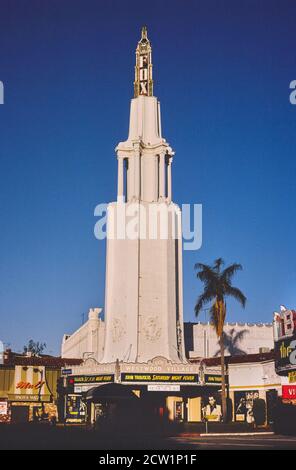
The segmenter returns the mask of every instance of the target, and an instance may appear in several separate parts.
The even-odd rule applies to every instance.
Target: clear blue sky
[[[246,294],[248,301],[246,310],[230,302],[228,317],[231,321],[271,321],[273,311],[282,303],[296,308],[295,189],[296,164],[295,143],[296,107],[289,104],[289,84],[296,76],[295,28],[296,20],[296,5],[294,1],[254,0],[151,1],[147,2],[100,0],[2,0],[0,18],[0,79],[5,85],[5,104],[0,107],[0,197],[1,225],[0,261],[0,339],[18,351],[30,338],[47,342],[49,352],[58,353],[63,332],[72,332],[81,324],[81,317],[90,307],[104,305],[105,246],[93,236],[94,219],[93,212],[97,203],[113,201],[116,196],[116,164],[114,146],[127,137],[130,98],[133,92],[134,52],[142,24],[146,24],[153,48],[155,92],[162,105],[163,134],[176,151],[173,169],[174,200],[178,203],[198,202],[203,204],[203,248],[197,252],[184,252],[184,311],[186,320],[194,320],[193,307],[200,288],[195,278],[193,267],[196,261],[209,262],[221,256],[228,262],[241,262],[245,270],[237,276],[236,283]]]

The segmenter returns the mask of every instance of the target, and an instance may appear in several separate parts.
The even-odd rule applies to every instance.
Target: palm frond
[[[238,347],[238,344],[241,339],[243,339],[244,335],[250,331],[246,330],[247,329],[240,331],[235,334],[235,329],[233,328],[228,332],[230,333],[223,332],[223,341],[225,349],[230,355],[231,356],[245,355],[247,354],[245,351]],[[218,349],[214,355],[214,357],[217,357],[220,353],[220,349]]]
[[[245,338],[246,334],[249,334],[249,330],[245,329],[243,330],[242,330],[236,333],[233,338],[233,343],[236,344]]]
[[[237,288],[232,286],[231,280],[234,274],[243,267],[239,264],[235,263],[229,266],[221,272],[221,268],[224,264],[223,258],[219,258],[214,261],[213,267],[202,263],[196,263],[195,266],[196,274],[197,278],[203,282],[204,286],[203,292],[198,298],[195,307],[195,314],[197,316],[206,304],[214,301],[211,306],[209,313],[213,324],[217,334],[218,338],[222,338],[226,312],[226,304],[225,299],[229,296],[235,298],[244,307],[246,302],[246,298],[242,292]],[[228,350],[232,347],[234,330],[233,330],[230,337],[225,336],[224,339],[226,341]],[[236,339],[239,341],[240,337]]]
[[[195,315],[197,316],[204,307],[207,304],[212,301],[215,297],[215,295],[213,291],[206,289],[198,298],[195,307]]]
[[[237,288],[230,285],[226,285],[224,288],[225,295],[230,296],[234,298],[244,307],[245,307],[246,301],[247,300],[245,296],[241,291],[241,290]]]
[[[233,353],[232,355],[237,356],[243,356],[247,355],[247,352],[239,348],[234,348]]]
[[[247,355],[247,352],[239,348],[235,348],[231,347],[233,348],[225,348],[228,352],[230,356],[243,356]],[[222,350],[218,349],[213,356],[213,357],[217,357],[220,356]]]
[[[237,263],[235,263],[225,268],[221,274],[221,279],[225,282],[230,282],[232,277],[233,277],[236,272],[242,270],[242,265]]]
[[[231,335],[224,332],[223,333],[223,341],[225,348],[225,349],[229,349],[231,346],[233,342],[232,336]]]
[[[194,265],[194,269],[197,270],[212,270],[212,267],[206,264],[202,263],[197,263]]]
[[[215,353],[213,356],[213,357],[217,357],[220,356],[221,352],[220,347]]]
[[[207,285],[211,283],[212,282],[216,282],[217,280],[217,274],[213,269],[213,268],[205,264],[199,263],[198,262],[195,266],[195,270],[199,271],[196,274],[197,278],[199,279]]]
[[[214,261],[214,270],[219,273],[220,271],[221,265],[222,267],[225,263],[223,259],[221,258],[219,258]]]

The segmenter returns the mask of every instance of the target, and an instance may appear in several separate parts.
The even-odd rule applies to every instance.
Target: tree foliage
[[[27,345],[24,346],[23,350],[25,354],[31,353],[34,356],[38,356],[38,355],[42,354],[46,347],[46,343],[43,343],[38,341],[36,342],[31,339],[30,339]]]

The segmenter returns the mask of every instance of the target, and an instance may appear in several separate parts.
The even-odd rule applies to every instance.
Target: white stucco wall
[[[239,348],[248,354],[260,353],[260,348],[266,348],[270,350],[274,347],[273,338],[273,331],[272,324],[253,323],[226,323],[224,330],[228,335],[234,329],[234,335],[242,330],[246,330],[246,333],[244,337],[238,344]],[[195,323],[190,325],[189,329],[192,328],[193,340],[193,349],[190,353],[190,357],[213,357],[219,349],[216,333],[212,325],[208,323]]]
[[[281,391],[281,377],[276,374],[273,359],[265,362],[238,364],[229,364],[229,379],[230,387],[234,392],[245,388],[251,389],[250,390],[259,388],[266,389],[272,388]]]
[[[105,322],[99,316],[102,309],[91,309],[89,315],[89,320],[76,331],[70,335],[64,335],[62,346],[62,357],[73,358],[82,358],[88,356],[92,356],[100,362],[103,356],[105,329]],[[268,324],[258,325],[260,324],[233,324],[228,323],[224,326],[227,333],[234,328],[235,332],[247,329],[248,332],[239,345],[242,350],[249,354],[259,353],[260,348],[273,349],[273,339],[272,326]],[[193,329],[193,342],[194,346],[193,351],[190,351],[190,357],[194,358],[199,357],[212,357],[219,349],[216,335],[212,326],[208,324],[190,324]]]
[[[105,323],[99,316],[103,309],[95,308],[89,310],[88,319],[80,328],[70,335],[65,334],[62,343],[61,354],[63,358],[80,358],[93,357],[98,361],[100,361],[103,353],[104,338],[105,332]]]

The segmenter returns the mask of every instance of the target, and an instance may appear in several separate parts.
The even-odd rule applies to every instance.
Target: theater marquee
[[[150,374],[128,373],[121,373],[121,382],[136,383],[134,382],[141,383],[176,383],[197,384],[199,380],[197,374]]]
[[[114,374],[108,374],[100,375],[102,374],[98,375],[89,375],[73,376],[68,379],[68,383],[76,385],[77,384],[92,384],[105,383],[114,382]]]

